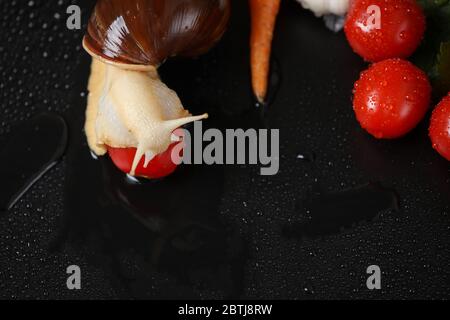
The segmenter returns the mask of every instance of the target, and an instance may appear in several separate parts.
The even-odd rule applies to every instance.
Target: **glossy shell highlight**
[[[170,57],[175,56],[197,56],[206,52],[218,42],[226,30],[230,15],[230,0],[98,0],[88,25],[88,30],[82,44],[90,54],[99,58],[105,62],[114,63],[118,65],[151,66],[157,67]]]

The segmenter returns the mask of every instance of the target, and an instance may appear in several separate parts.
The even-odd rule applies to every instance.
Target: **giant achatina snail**
[[[183,107],[176,93],[163,84],[158,76],[157,67],[168,58],[176,55],[183,56],[196,56],[209,50],[222,36],[226,29],[230,14],[230,0],[98,0],[93,14],[90,20],[87,33],[83,40],[83,46],[93,58],[88,88],[89,92],[85,129],[90,148],[96,155],[104,155],[107,151],[107,147],[120,148],[137,148],[130,174],[134,175],[136,168],[144,155],[146,165],[157,155],[167,150],[172,142],[172,132],[177,128],[190,122],[206,118],[207,114],[193,117]]]

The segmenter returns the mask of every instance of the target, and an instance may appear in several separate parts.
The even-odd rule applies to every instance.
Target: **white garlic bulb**
[[[329,14],[332,14],[341,16],[346,14],[348,9],[350,0],[296,0],[306,9],[312,10],[317,17]]]

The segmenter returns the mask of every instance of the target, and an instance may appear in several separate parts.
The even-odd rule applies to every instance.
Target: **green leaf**
[[[421,45],[412,58],[413,62],[427,72],[433,82],[436,98],[439,98],[450,90],[449,70],[450,56],[450,50],[449,46],[450,40],[450,0],[418,0],[418,3],[423,7],[427,17],[427,29]]]
[[[449,0],[418,0],[419,5],[421,5],[425,12],[428,12],[439,8],[447,4],[448,4]]]
[[[450,91],[450,41],[441,43],[440,50],[437,60],[436,69],[437,76],[436,83],[437,90],[439,90],[439,95],[444,95]]]

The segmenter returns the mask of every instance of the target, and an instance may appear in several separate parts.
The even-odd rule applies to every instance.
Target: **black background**
[[[108,160],[95,161],[90,158],[82,130],[90,58],[80,46],[84,30],[66,29],[66,7],[72,3],[82,6],[84,28],[94,3],[87,1],[1,1],[0,64],[0,134],[5,135],[17,123],[44,111],[55,112],[64,116],[70,126],[70,140],[66,155],[61,162],[32,187],[13,209],[0,215],[0,298],[163,298],[337,299],[450,298],[450,277],[449,166],[432,149],[426,133],[428,118],[408,136],[396,141],[377,141],[362,131],[355,119],[351,106],[352,85],[366,64],[351,51],[342,32],[335,34],[327,30],[321,21],[292,1],[283,1],[274,44],[274,80],[280,80],[279,88],[262,122],[252,100],[249,82],[248,50],[249,18],[246,1],[234,1],[230,28],[223,40],[212,52],[196,60],[170,60],[160,69],[162,77],[179,95],[185,106],[195,113],[206,111],[212,116],[205,125],[222,128],[265,126],[281,129],[280,174],[270,177],[259,176],[257,168],[241,166],[183,168],[171,179],[149,184],[148,202],[142,204],[114,202],[124,177],[112,169]],[[399,210],[384,209],[374,218],[344,226],[339,230],[309,237],[289,238],[284,235],[283,227],[305,219],[311,214],[303,204],[320,194],[354,188],[374,181],[395,190],[399,200]],[[382,269],[382,290],[372,292],[366,288],[366,268],[374,263]],[[72,292],[66,288],[66,267],[73,264],[80,266],[82,273],[82,290]],[[364,217],[372,204],[351,213]],[[340,213],[329,209],[330,220]]]

